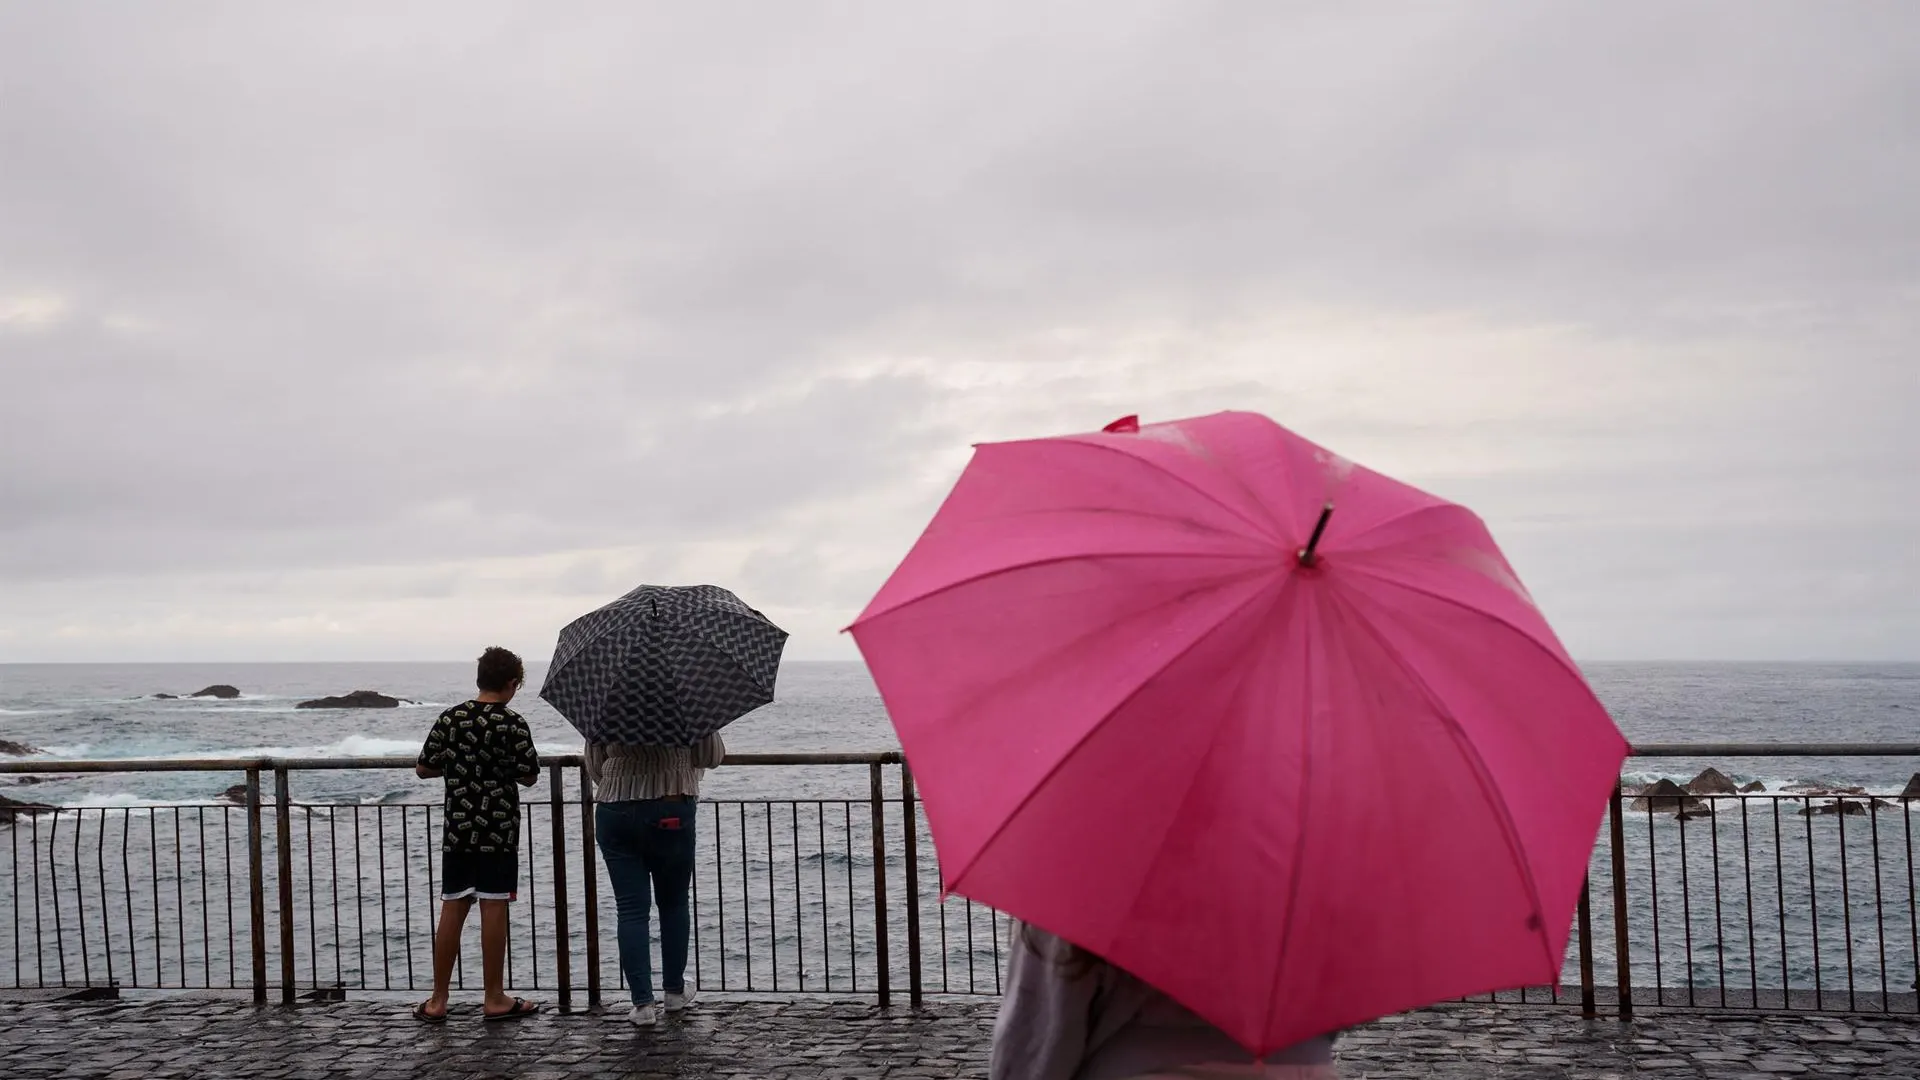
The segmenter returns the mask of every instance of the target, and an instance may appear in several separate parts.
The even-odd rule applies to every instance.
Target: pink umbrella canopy
[[[1254,413],[1224,413],[1140,427],[1129,418],[1097,433],[983,445],[915,547],[850,629],[877,682],[923,796],[947,888],[1054,932],[1154,984],[1260,1055],[1354,1023],[1467,994],[1557,982],[1593,842],[1628,746],[1477,517],[1466,509],[1350,463]]]

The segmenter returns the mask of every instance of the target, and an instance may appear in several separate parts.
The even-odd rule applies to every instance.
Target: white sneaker
[[[630,1023],[638,1027],[654,1027],[658,1021],[658,1011],[655,1005],[651,1003],[632,1005],[628,1017]]]
[[[694,1005],[697,999],[697,989],[689,985],[682,993],[666,992],[665,997],[665,1009],[667,1013],[672,1014],[681,1012]]]

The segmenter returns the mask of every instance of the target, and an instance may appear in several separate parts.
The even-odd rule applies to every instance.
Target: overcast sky
[[[1920,659],[1920,4],[1795,2],[1375,5],[1167,2],[749,3],[74,4],[0,0],[0,660],[461,659],[496,641],[544,658],[563,622],[642,581],[728,584],[792,631],[791,658],[852,658],[846,624],[917,535],[977,440],[1087,430],[1134,411],[1150,420],[1253,407],[1348,456],[1478,509],[1579,658]]]

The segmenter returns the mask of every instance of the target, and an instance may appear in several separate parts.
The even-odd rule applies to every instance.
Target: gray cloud
[[[1912,356],[1920,282],[1919,14],[1890,5],[1834,13],[1788,3],[1340,11],[1219,4],[950,5],[947,9],[485,4],[293,8],[208,3],[137,7],[0,5],[0,584],[0,656],[237,655],[269,621],[292,650],[351,648],[303,626],[384,626],[365,648],[437,656],[451,611],[528,591],[513,617],[543,621],[635,576],[729,574],[788,608],[801,655],[823,654],[933,506],[973,440],[1245,404],[1482,509],[1576,649],[1603,655],[1917,655],[1909,473],[1920,461]],[[158,612],[194,608],[191,633],[116,621],[114,595]]]

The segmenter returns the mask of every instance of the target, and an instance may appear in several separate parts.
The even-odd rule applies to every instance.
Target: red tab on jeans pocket
[[[682,824],[680,819],[676,817],[674,818],[664,818],[659,820],[657,824],[659,828],[667,830],[679,830]]]

